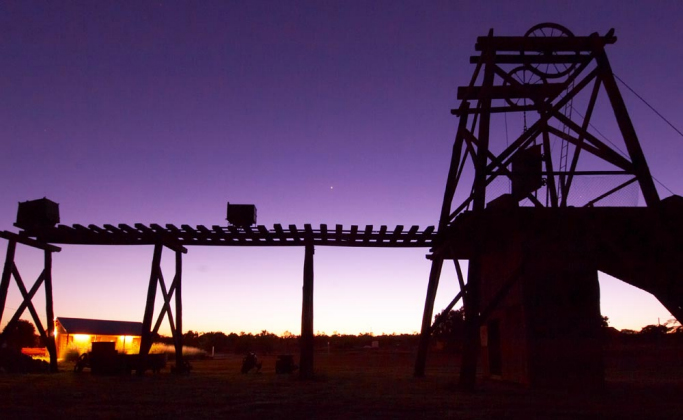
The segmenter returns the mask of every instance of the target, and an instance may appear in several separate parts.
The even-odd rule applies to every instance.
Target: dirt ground
[[[144,376],[94,376],[87,372],[76,374],[68,364],[60,366],[61,372],[54,374],[16,375],[0,374],[0,419],[117,418],[306,418],[343,419],[356,418],[455,418],[462,419],[551,418],[555,419],[600,418],[631,419],[658,418],[683,419],[683,356],[679,350],[644,351],[634,349],[607,355],[607,386],[603,392],[570,393],[557,391],[532,390],[515,385],[483,381],[475,393],[460,392],[455,386],[458,368],[457,356],[431,353],[426,376],[418,379],[412,377],[414,353],[377,350],[362,350],[339,353],[316,353],[316,378],[309,381],[300,381],[297,375],[275,375],[275,356],[262,356],[263,368],[260,374],[240,375],[241,356],[229,355],[211,360],[192,361],[193,371],[189,376],[171,375],[167,369],[156,375],[148,373]]]

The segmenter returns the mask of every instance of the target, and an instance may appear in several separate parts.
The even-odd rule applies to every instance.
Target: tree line
[[[183,342],[185,346],[195,347],[210,353],[243,353],[254,351],[261,354],[286,353],[294,353],[299,351],[299,336],[286,332],[279,336],[266,330],[256,334],[243,332],[239,333],[208,332],[202,333],[190,330],[183,334]],[[376,346],[383,349],[387,349],[411,351],[415,349],[419,340],[419,334],[392,334],[374,335],[366,332],[356,335],[334,333],[330,335],[319,333],[313,338],[317,350],[350,350]],[[663,324],[648,325],[639,330],[618,330],[609,326],[609,317],[602,317],[601,326],[605,340],[609,343],[683,343],[683,327],[674,320],[670,320]],[[462,348],[464,333],[464,312],[462,308],[447,312],[443,311],[435,316],[435,324],[432,334],[432,344],[439,349],[449,352],[459,352]],[[4,345],[9,348],[20,349],[24,347],[45,347],[32,322],[20,320],[13,325],[12,329],[3,331]],[[174,344],[171,337],[157,335],[154,341],[170,345]]]
[[[605,344],[618,343],[629,344],[676,343],[683,344],[683,327],[674,318],[662,324],[644,326],[641,330],[637,331],[628,329],[620,330],[609,326],[609,319],[606,315],[599,320]],[[457,352],[461,351],[464,335],[464,309],[462,308],[447,312],[443,311],[435,316],[435,325],[432,336],[445,351]]]
[[[226,334],[222,332],[211,332],[201,333],[190,330],[183,335],[183,345],[199,348],[209,353],[232,353],[241,354],[253,351],[262,354],[280,354],[295,353],[299,351],[299,336],[286,332],[279,336],[266,330],[256,334],[243,332]],[[314,345],[317,350],[348,350],[366,348],[390,348],[396,350],[411,350],[415,348],[419,339],[419,334],[393,334],[373,335],[369,333],[362,333],[357,335],[343,334],[331,334],[319,333],[314,336]],[[172,337],[158,336],[155,341],[170,345],[173,341]]]

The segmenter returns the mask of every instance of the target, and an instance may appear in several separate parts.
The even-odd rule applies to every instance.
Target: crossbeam
[[[478,37],[475,46],[475,51],[497,51],[518,52],[522,51],[531,52],[544,52],[548,51],[568,53],[589,52],[593,51],[597,46],[602,47],[609,44],[614,44],[617,39],[611,30],[608,34],[602,37],[596,35],[592,36],[560,37],[539,37],[517,36],[488,36]]]
[[[0,321],[2,320],[9,288],[12,279],[14,279],[23,299],[6,326],[4,331],[0,336],[0,346],[4,345],[7,338],[5,332],[11,330],[26,310],[28,310],[42,339],[48,350],[50,361],[50,371],[57,372],[57,358],[54,331],[54,317],[52,283],[52,252],[59,252],[60,248],[5,231],[0,233],[0,237],[8,239],[7,253],[0,283]],[[44,251],[44,268],[29,291],[25,284],[20,274],[15,261],[16,246],[18,243],[40,249]],[[41,286],[44,286],[46,311],[46,323],[44,328],[32,300]]]
[[[143,322],[137,374],[142,375],[146,369],[146,360],[152,344],[153,338],[157,333],[164,319],[167,317],[174,342],[176,364],[174,373],[185,373],[185,362],[182,355],[182,300],[181,296],[182,268],[182,247],[169,248],[175,251],[175,274],[169,288],[167,288],[162,271],[161,265],[162,251],[165,244],[157,243],[154,248],[151,271]],[[162,308],[152,329],[152,325],[157,287],[161,290],[163,298]],[[171,302],[175,296],[175,318],[171,308]],[[157,224],[151,227],[156,230],[161,229]]]

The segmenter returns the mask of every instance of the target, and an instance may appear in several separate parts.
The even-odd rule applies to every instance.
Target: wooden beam
[[[497,64],[577,64],[593,59],[592,55],[588,54],[563,54],[559,55],[549,54],[496,54],[494,58],[494,63]],[[477,64],[480,60],[482,56],[470,56],[470,64]]]
[[[110,232],[98,226],[93,224],[88,224],[88,229],[98,235],[101,235],[105,237],[111,236]]]
[[[601,83],[600,78],[596,78],[586,110],[584,113],[584,117],[579,135],[579,145],[583,143],[584,139],[583,133],[587,132],[592,116],[593,111],[597,100],[597,96],[599,92]],[[559,207],[567,207],[567,198],[571,189],[574,176],[573,174],[576,170],[581,150],[581,147],[575,147],[574,154],[573,154],[569,170],[570,175],[560,177],[563,181],[562,200]]]
[[[425,300],[420,337],[418,345],[417,356],[414,371],[414,377],[423,377],[425,371],[426,361],[432,329],[432,320],[434,304],[443,264],[443,259],[438,258],[434,258],[431,266],[428,284],[427,293]]]
[[[302,297],[302,319],[300,343],[301,348],[300,359],[300,377],[303,379],[312,379],[314,372],[314,324],[313,320],[314,310],[313,302],[314,294],[314,266],[313,262],[314,250],[314,246],[308,242],[305,247],[305,252]]]
[[[383,243],[384,238],[387,230],[387,226],[385,225],[381,225],[377,237],[377,243],[379,244]]]
[[[211,233],[211,237],[216,241],[218,241],[218,243],[225,243],[229,241],[230,239],[226,232],[225,228],[223,226],[217,225],[212,225]]]
[[[472,190],[473,200],[473,211],[480,211],[485,208],[486,196],[486,188],[487,164],[489,148],[490,120],[491,116],[489,110],[491,106],[492,98],[490,89],[493,87],[494,77],[493,51],[487,51],[482,54],[482,59],[484,63],[484,75],[482,83],[482,93],[484,93],[479,102],[482,112],[479,119],[478,134],[477,140],[478,140],[476,155],[474,159],[474,163],[475,171]],[[494,38],[492,30],[489,33],[488,39]]]
[[[183,326],[182,322],[183,317],[182,304],[182,253],[176,251],[175,256],[175,278],[173,283],[175,284],[175,299],[176,321],[176,327],[174,339],[176,364],[176,374],[187,373],[183,359],[182,353],[183,341],[182,343],[183,331]]]
[[[52,278],[52,252],[46,250],[44,253],[44,269],[43,274],[45,286],[46,312],[46,345],[50,359],[50,372],[58,372],[56,344],[55,341],[55,329],[54,322],[55,318],[54,313],[53,299]]]
[[[553,163],[551,151],[550,140],[549,135],[547,130],[543,130],[542,142],[544,154],[543,152],[542,158],[545,162],[546,171],[553,172]],[[550,194],[550,201],[552,207],[558,207],[559,202],[558,201],[557,188],[554,176],[547,176],[546,179],[547,184],[546,189]]]
[[[527,98],[539,102],[549,98],[554,98],[564,91],[566,87],[563,83],[551,83],[547,84],[525,85],[514,85],[478,86],[471,87],[467,86],[459,87],[457,91],[457,99],[466,101],[469,100],[477,100],[487,97],[491,99],[512,99]]]
[[[321,224],[320,228],[321,240],[323,244],[327,244],[328,242],[328,229],[326,224]]]
[[[404,226],[402,225],[397,225],[392,234],[391,233],[391,238],[390,243],[395,244],[399,238],[404,228]]]
[[[596,203],[604,198],[611,195],[620,190],[633,183],[637,181],[637,176],[623,183],[618,186],[613,188],[599,196],[593,199],[586,203],[583,207],[593,207],[595,203]]]
[[[196,235],[197,231],[191,226],[187,224],[181,224],[181,227],[183,231],[190,235]]]
[[[609,33],[603,37],[598,36],[564,37],[538,37],[516,36],[486,36],[478,37],[475,46],[475,51],[504,51],[517,52],[521,51],[530,52],[562,52],[567,53],[588,52],[592,52],[596,44],[603,46],[607,44],[612,44],[616,42],[616,37]]]
[[[121,231],[121,229],[110,224],[104,224],[103,226],[105,229],[119,238],[125,235],[125,232]]]
[[[57,233],[70,236],[74,236],[76,234],[74,229],[70,226],[64,225],[59,225],[56,227]]]
[[[135,223],[134,227],[145,235],[150,239],[157,242],[161,241],[161,243],[168,248],[174,251],[179,251],[187,254],[187,249],[183,246],[177,243],[176,244],[176,239],[167,234],[167,231],[158,225],[154,224],[161,230],[157,232],[151,228],[143,224],[139,223]]]
[[[134,226],[137,230],[144,234],[149,235],[153,235],[155,232],[149,227],[141,223],[135,223]]]
[[[573,130],[579,133],[582,141],[550,125],[547,126],[547,131],[562,139],[572,144],[576,147],[585,150],[609,163],[626,171],[633,171],[634,164],[603,143],[589,132],[583,130],[575,123],[567,118],[563,115],[558,113],[554,115],[558,120]]]
[[[160,269],[161,256],[163,247],[161,244],[155,244],[154,249],[151,271],[143,322],[137,370],[137,375],[143,375],[146,366],[147,358],[152,343],[151,328],[154,312],[154,307],[156,292]]]
[[[257,235],[255,233],[252,229],[251,226],[245,226],[242,228],[244,233],[243,233],[247,241],[257,243],[261,242],[260,237]]]
[[[464,293],[466,287],[460,263],[458,259],[454,259],[454,264],[459,285],[461,291]],[[455,255],[455,252],[450,252]]]
[[[61,248],[56,246],[23,236],[12,232],[6,231],[0,232],[0,237],[6,239],[11,242],[19,243],[39,249],[43,250],[47,250],[53,252],[60,252]]]
[[[119,228],[127,234],[134,237],[135,238],[142,238],[142,236],[140,232],[136,229],[127,224],[119,224]]]
[[[195,228],[198,233],[198,234],[196,238],[192,238],[192,240],[204,239],[211,240],[219,240],[216,234],[210,229],[203,225],[199,225]]]
[[[463,290],[460,290],[455,297],[446,307],[441,313],[447,315],[459,301],[464,295]],[[437,320],[436,318],[430,329],[431,333],[442,323],[447,319],[447,316],[442,316]]]
[[[417,232],[418,232],[419,226],[415,225],[413,225],[406,234],[404,238],[403,239],[403,243],[406,244],[410,244],[413,239],[414,239]]]
[[[352,224],[351,229],[349,236],[349,243],[354,245],[358,231],[358,227],[357,225],[353,225]]]
[[[88,228],[80,224],[74,224],[73,227],[76,232],[84,236],[85,237],[92,237],[94,233],[93,231],[92,231]]]
[[[166,224],[166,228],[173,234],[177,236],[181,236],[181,232],[179,228],[173,224]]]
[[[37,292],[39,288],[42,284],[44,280],[44,271],[38,278],[31,289],[27,294],[29,300],[24,299],[17,309],[5,328],[12,325],[18,321],[26,309],[31,303],[32,298]],[[13,263],[12,271],[17,270]]]
[[[2,320],[3,314],[6,302],[7,295],[12,273],[12,270],[14,266],[14,259],[17,240],[15,239],[9,239],[6,254],[2,276],[0,280],[0,323]]]
[[[264,238],[267,243],[272,243],[273,239],[270,233],[266,227],[262,225],[258,225],[257,228],[258,231],[260,236]]]
[[[363,244],[368,244],[370,240],[371,235],[373,230],[373,225],[366,225],[364,232]]]
[[[279,239],[280,243],[284,243],[288,242],[281,224],[275,224],[274,226],[275,234]]]
[[[503,113],[520,112],[535,111],[539,110],[539,105],[522,105],[518,106],[516,105],[514,106],[493,106],[489,109],[489,113]],[[472,109],[468,109],[464,110],[460,109],[451,109],[450,113],[455,116],[464,116],[468,115],[481,114],[481,109],[477,108]]]
[[[460,387],[470,391],[475,389],[476,382],[477,359],[480,349],[480,338],[479,334],[480,320],[479,316],[480,298],[480,284],[482,272],[481,259],[480,255],[476,255],[469,261],[468,274],[468,279],[466,287],[466,293],[463,300],[465,314],[463,352],[461,363],[459,382]]]
[[[600,76],[611,105],[629,155],[633,164],[636,177],[637,177],[643,197],[648,207],[656,206],[660,201],[660,199],[637,135],[618,87],[608,59],[603,48],[596,55],[596,59],[600,72]]]
[[[33,294],[30,294],[25,287],[25,286],[16,265],[13,268],[13,275],[24,300],[25,308],[28,309],[34,322],[36,329],[39,331],[40,337],[47,341],[47,335],[36,310],[32,302],[33,295],[37,291],[39,284],[43,282],[45,277],[43,271],[34,285],[32,289]]]
[[[162,235],[166,235],[169,233],[167,229],[155,223],[151,223],[150,226],[151,229],[156,233]]]
[[[298,243],[302,242],[301,241],[296,225],[290,224],[288,228],[289,228],[289,231],[292,236],[294,242]]]
[[[419,245],[425,244],[429,240],[431,240],[431,237],[436,227],[432,226],[428,226],[422,233],[418,235],[418,238],[416,242]]]
[[[313,243],[312,242],[314,238],[314,235],[311,224],[304,224],[304,236],[305,240],[309,243]]]
[[[175,324],[170,306],[170,301],[173,293],[169,293],[166,289],[165,283],[162,271],[159,270],[158,280],[160,288],[161,288],[163,301],[161,310],[156,323],[152,331],[152,336],[158,333],[160,326],[164,319],[164,315],[168,315],[168,318],[172,335],[175,336]],[[171,288],[175,287],[172,281]]]

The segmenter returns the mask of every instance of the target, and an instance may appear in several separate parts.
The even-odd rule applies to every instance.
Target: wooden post
[[[1,323],[3,314],[10,281],[14,265],[14,258],[16,247],[16,240],[9,240],[5,259],[4,268],[0,282],[0,321]]]
[[[432,263],[429,280],[423,315],[420,338],[414,372],[414,377],[420,377],[424,376],[427,355],[431,333],[432,318],[434,303],[437,291],[443,264],[443,260],[435,257]]]
[[[480,348],[480,337],[479,333],[480,321],[479,313],[480,299],[479,294],[481,275],[481,261],[480,257],[476,256],[470,260],[468,271],[468,280],[463,300],[465,315],[463,352],[461,364],[460,378],[459,383],[461,388],[470,391],[474,390],[476,386],[476,381],[477,359]]]
[[[182,337],[183,333],[182,324],[182,299],[181,295],[182,273],[182,252],[178,250],[176,253],[176,278],[175,283],[176,287],[175,292],[175,335],[174,340],[176,356],[176,373],[185,373],[184,368],[182,352]]]
[[[494,83],[495,51],[489,48],[482,52],[484,62],[484,77],[482,85],[482,97],[479,102],[481,110],[480,115],[478,145],[475,158],[475,169],[473,189],[473,211],[483,210],[485,207],[487,180],[487,172],[486,172],[488,160],[491,108],[491,101],[490,90]],[[490,30],[489,37],[493,38],[493,30]]]
[[[617,85],[608,59],[604,49],[601,48],[595,55],[600,71],[600,76],[603,83],[628,152],[634,167],[634,171],[640,185],[643,196],[646,202],[647,206],[651,207],[657,205],[660,199],[636,133],[628,113],[627,109]]]
[[[162,250],[163,246],[160,244],[155,244],[150,278],[141,334],[141,340],[139,354],[138,367],[136,373],[143,376],[146,365],[147,357],[152,343],[151,329],[157,285],[159,275]]]
[[[52,251],[46,249],[44,252],[44,276],[45,288],[46,310],[46,345],[50,359],[50,369],[53,373],[58,371],[56,345],[54,331],[55,331],[54,318],[52,279],[51,271],[52,269]]]
[[[300,353],[300,377],[303,379],[309,379],[313,377],[314,357],[314,333],[313,316],[314,312],[313,308],[314,286],[314,267],[313,262],[314,246],[308,242],[305,247],[302,306],[302,320],[300,344],[301,348]]]
[[[470,259],[468,271],[468,280],[463,302],[465,313],[465,334],[460,376],[460,386],[467,390],[474,390],[476,383],[477,356],[479,351],[480,342],[479,337],[479,306],[480,260],[477,250],[474,257]],[[481,110],[479,125],[479,142],[475,162],[475,176],[473,188],[473,213],[478,214],[485,209],[486,199],[487,164],[488,160],[491,108],[491,102],[490,89],[493,85],[494,79],[494,66],[495,50],[488,48],[481,53],[485,64],[482,88],[482,97],[479,102]],[[490,29],[488,37],[493,38],[493,30]]]
[[[451,163],[449,169],[439,223],[439,232],[443,231],[450,221],[451,206],[459,180],[459,175],[461,168],[461,157],[464,139],[464,133],[467,129],[469,102],[463,101],[460,107],[461,112],[458,129],[452,150]]]

